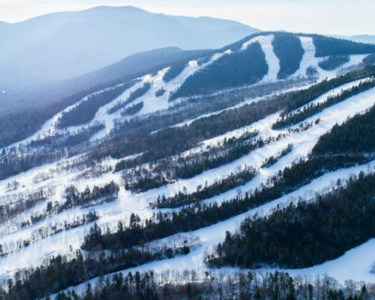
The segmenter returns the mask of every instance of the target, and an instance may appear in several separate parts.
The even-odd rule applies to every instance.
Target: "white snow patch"
[[[268,74],[262,79],[260,83],[273,82],[278,80],[277,76],[279,72],[280,68],[280,64],[279,60],[275,54],[274,51],[272,43],[274,38],[274,35],[267,35],[265,36],[259,36],[249,40],[248,42],[244,43],[241,49],[242,50],[243,50],[247,49],[249,45],[253,44],[258,42],[261,46],[266,58],[266,61],[268,65]]]

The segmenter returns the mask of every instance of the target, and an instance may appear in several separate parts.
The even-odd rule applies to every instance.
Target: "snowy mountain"
[[[375,44],[375,36],[371,35],[355,35],[357,36],[344,37],[347,39],[356,42],[372,44]]]
[[[57,299],[123,299],[171,299],[177,295],[187,299],[197,295],[214,300],[221,294],[226,300],[240,294],[247,299],[256,294],[258,299],[281,298],[319,299],[336,295],[373,295],[372,285],[358,284],[374,282],[374,226],[375,108],[375,68],[371,62],[375,52],[375,46],[315,35],[268,32],[254,34],[218,50],[188,53],[172,48],[137,55],[87,76],[86,81],[105,82],[102,87],[92,88],[66,100],[57,100],[43,110],[25,111],[1,118],[0,153],[0,280],[5,286],[0,292],[4,299],[36,299],[51,295]],[[160,57],[159,65],[147,62],[143,68],[135,69],[141,57]]]
[[[47,85],[35,86],[0,95],[3,115],[0,119],[1,128],[8,128],[0,139],[0,145],[15,142],[25,138],[40,128],[44,122],[60,111],[75,103],[85,95],[98,91],[106,87],[147,75],[167,67],[172,67],[172,71],[177,70],[176,76],[188,70],[184,65],[191,60],[198,60],[197,65],[184,76],[178,84],[169,88],[163,98],[167,107],[170,100],[182,98],[205,95],[249,86],[270,83],[281,80],[298,80],[302,78],[313,78],[317,79],[332,78],[341,72],[345,72],[360,63],[369,54],[375,52],[375,46],[355,43],[348,41],[314,35],[299,35],[276,32],[252,35],[237,42],[216,51],[182,51],[175,49],[152,51],[129,57],[117,63],[98,71],[74,79]],[[153,76],[145,81],[154,81]],[[33,120],[30,126],[29,117]],[[38,108],[43,105],[42,111]],[[17,114],[23,117],[18,119]],[[8,115],[12,113],[17,115]]]
[[[75,77],[104,67],[118,61],[126,56],[144,51],[173,46],[188,50],[218,48],[258,31],[250,27],[236,22],[209,18],[190,18],[151,13],[134,7],[97,7],[86,11],[75,12],[53,13],[18,23],[10,24],[1,27],[2,33],[0,39],[0,63],[4,69],[11,69],[17,73],[13,76],[6,77],[0,72],[0,86],[20,85],[57,80]],[[26,75],[32,76],[30,80]]]

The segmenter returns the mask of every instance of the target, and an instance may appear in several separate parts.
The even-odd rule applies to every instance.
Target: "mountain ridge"
[[[34,82],[43,82],[48,77],[51,81],[76,77],[104,67],[132,54],[164,47],[175,46],[188,50],[211,48],[219,48],[257,31],[249,26],[230,21],[211,18],[191,18],[152,13],[133,7],[112,7],[104,6],[76,12],[53,13],[37,17],[21,22],[2,26],[2,34],[0,38],[0,62],[4,68],[11,69],[15,72],[33,74]],[[8,79],[8,85],[13,82],[15,86],[26,85],[31,81],[17,81],[17,76]],[[223,32],[218,34],[218,30]]]

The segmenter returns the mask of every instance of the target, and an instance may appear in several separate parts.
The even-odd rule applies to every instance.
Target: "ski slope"
[[[236,172],[245,166],[252,166],[259,172],[252,180],[241,186],[227,191],[212,198],[202,200],[204,204],[216,203],[220,204],[234,197],[261,187],[266,183],[268,178],[275,175],[301,158],[307,158],[320,137],[331,130],[337,124],[341,124],[356,115],[364,112],[375,104],[375,89],[371,89],[325,109],[300,123],[313,122],[319,118],[321,122],[304,131],[273,130],[272,125],[279,119],[282,112],[277,112],[249,125],[203,141],[198,146],[179,154],[183,156],[198,154],[231,138],[238,138],[246,132],[258,132],[257,138],[275,138],[282,135],[280,139],[271,142],[234,161],[206,171],[190,179],[181,179],[158,188],[135,194],[125,190],[121,172],[114,173],[110,170],[101,175],[88,178],[82,176],[90,167],[68,170],[67,166],[80,158],[74,157],[41,166],[0,181],[0,205],[17,204],[18,193],[31,194],[40,190],[51,190],[52,196],[23,213],[0,224],[0,243],[6,256],[0,257],[0,283],[5,281],[19,270],[43,265],[51,256],[62,255],[73,257],[75,250],[79,249],[92,224],[87,224],[54,234],[53,228],[62,228],[65,222],[72,222],[86,215],[94,209],[99,218],[97,224],[104,230],[116,231],[118,221],[129,220],[131,214],[136,213],[143,219],[151,217],[156,210],[150,208],[149,204],[160,196],[172,196],[181,191],[194,192],[201,185],[205,183],[209,185]],[[182,73],[168,83],[164,82],[163,77],[170,68],[165,68],[155,73],[138,78],[136,84],[124,92],[118,97],[100,108],[90,123],[61,130],[55,126],[62,115],[88,99],[90,95],[60,112],[46,122],[40,130],[31,137],[12,146],[28,143],[36,138],[66,132],[74,133],[90,125],[103,123],[106,127],[92,137],[91,141],[100,140],[109,135],[116,122],[133,118],[134,116],[122,116],[121,110],[113,114],[108,114],[108,109],[112,107],[119,101],[126,101],[130,94],[149,82],[152,86],[149,91],[125,107],[143,102],[144,106],[134,117],[144,118],[146,123],[148,116],[162,111],[165,112],[187,99],[179,99],[173,103],[169,103],[169,96],[180,87],[190,76],[216,62],[223,56],[233,54],[232,49],[214,55],[204,64],[194,60],[189,62]],[[246,217],[271,214],[278,206],[297,201],[302,197],[312,202],[316,193],[329,191],[337,179],[346,179],[363,171],[374,172],[375,161],[368,164],[327,173],[295,191],[245,213],[211,226],[187,233],[200,239],[201,247],[194,248],[190,254],[147,264],[122,272],[146,271],[151,269],[155,272],[169,270],[184,271],[184,269],[202,271],[207,270],[204,261],[205,253],[224,239],[226,231],[234,232]],[[360,281],[375,281],[375,275],[369,272],[375,260],[374,246],[375,238],[334,260],[310,268],[294,270],[287,270],[290,274],[311,276],[326,273],[342,282],[349,279]],[[86,187],[103,186],[113,181],[121,187],[116,201],[85,208],[77,207],[50,216],[32,225],[23,227],[22,223],[46,211],[47,201],[64,203],[65,189],[74,183],[79,191],[84,191]],[[291,78],[305,77],[308,68],[313,67],[318,71],[318,81],[335,77],[341,72],[362,62],[364,55],[352,55],[348,63],[333,71],[324,71],[318,65],[324,58],[317,58],[313,39],[308,37],[300,37],[304,53],[299,69]],[[268,66],[268,74],[257,84],[265,84],[278,81],[277,75],[280,69],[280,63],[273,50],[273,35],[265,35],[251,39],[242,45],[241,52],[254,43],[259,43],[264,52]],[[281,96],[289,92],[308,88],[310,84],[277,91],[262,97],[248,98],[230,107],[209,113],[172,125],[171,127],[189,126],[197,120],[238,108],[260,101],[265,102],[275,96]],[[293,114],[311,104],[324,103],[328,98],[353,87],[369,79],[360,79],[331,90],[291,113]],[[266,159],[276,156],[291,143],[294,149],[268,168],[260,168]],[[120,161],[109,157],[100,162],[103,167],[113,167]],[[20,186],[16,191],[8,191],[8,185],[16,180]],[[50,178],[36,182],[35,178],[41,174],[51,174]],[[18,246],[26,239],[31,240],[30,245],[25,247]],[[160,97],[156,97],[155,93],[162,88],[167,91]],[[86,284],[73,288],[78,291],[84,291]],[[177,211],[182,208],[160,210],[164,212]],[[120,160],[131,159],[143,153],[139,153]],[[97,278],[90,281],[93,285],[99,282]],[[228,268],[228,272],[236,272],[236,268]],[[167,242],[172,236],[157,242]],[[299,124],[290,128],[298,128]],[[144,168],[150,167],[145,163]],[[106,89],[96,93],[103,93]]]
[[[329,131],[336,123],[340,124],[357,113],[361,113],[375,104],[375,88],[366,92],[348,99],[325,110],[313,117],[322,119],[320,123],[306,131],[290,134],[278,141],[269,144],[233,162],[205,172],[190,179],[178,181],[172,184],[140,194],[131,194],[122,187],[117,201],[94,207],[100,218],[98,222],[99,227],[115,229],[118,221],[128,219],[131,213],[136,212],[142,219],[152,216],[153,210],[148,207],[149,201],[160,195],[171,196],[185,188],[189,191],[193,191],[203,182],[211,183],[215,180],[222,178],[237,170],[239,166],[249,165],[259,168],[266,158],[275,155],[292,142],[294,150],[271,167],[266,169],[260,169],[260,173],[250,182],[240,188],[243,192],[255,189],[280,170],[290,165],[297,159],[306,157],[321,135]],[[277,204],[284,203],[299,196],[308,194],[312,191],[323,191],[330,188],[332,181],[338,178],[346,178],[361,171],[373,168],[373,163],[363,166],[341,170],[325,175],[295,192],[242,215],[192,233],[202,240],[202,247],[194,251],[186,257],[178,257],[171,260],[157,262],[140,267],[140,271],[154,266],[156,271],[164,269],[178,262],[181,269],[186,266],[204,268],[202,259],[205,249],[214,245],[222,240],[226,230],[234,231],[242,220],[247,216],[262,211],[271,211]],[[26,268],[31,265],[37,266],[53,255],[61,254],[70,255],[70,245],[73,250],[79,248],[91,224],[88,224],[77,228],[59,233],[37,241],[29,246],[14,252],[0,259],[0,279],[4,280],[21,268]],[[14,180],[20,181],[21,189],[37,189],[53,185],[57,191],[52,201],[63,201],[63,190],[73,182],[79,190],[84,190],[85,186],[103,185],[113,180],[121,185],[121,173],[109,173],[97,178],[74,180],[80,172],[63,172],[57,170],[59,163],[54,163],[37,168],[0,182],[0,191],[5,192],[8,183]],[[66,220],[73,220],[88,213],[92,208],[83,209],[77,208],[66,211],[28,227],[20,229],[18,225],[21,220],[26,219],[36,212],[44,209],[45,203],[6,224],[1,224],[0,231],[4,245],[12,249],[12,243],[18,240],[33,237],[40,230],[45,230]],[[261,137],[277,136],[281,131],[272,130],[272,124],[277,120],[279,112],[251,125],[203,142],[204,146],[214,145],[225,138],[237,136],[247,130],[258,130]],[[234,189],[210,199],[205,199],[206,203],[215,202],[219,203],[237,195],[239,189]],[[47,172],[55,169],[56,176],[46,181],[34,185],[33,178],[41,172]],[[117,160],[107,160],[106,164],[113,166]],[[313,269],[305,271],[309,274],[314,272]],[[344,86],[347,88],[356,83],[352,83]]]

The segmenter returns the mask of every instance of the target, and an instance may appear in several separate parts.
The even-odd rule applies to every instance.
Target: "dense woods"
[[[316,57],[322,57],[334,55],[345,55],[364,54],[375,53],[375,45],[368,44],[356,43],[352,41],[341,39],[337,39],[329,37],[318,35],[312,35],[314,44],[316,48]]]
[[[30,136],[42,127],[44,123],[55,115],[69,106],[74,104],[89,94],[101,89],[98,87],[94,87],[94,88],[80,92],[74,95],[54,102],[50,104],[43,104],[43,106],[38,106],[31,108],[20,109],[19,111],[3,115],[0,118],[0,126],[1,130],[0,135],[0,147],[5,147],[11,144],[22,140]]]
[[[375,105],[366,113],[357,115],[350,119],[340,126],[336,124],[331,131],[321,136],[318,142],[315,146],[312,151],[313,154],[324,154],[329,155],[329,154],[352,153],[373,153],[375,150]]]
[[[350,57],[347,55],[333,55],[335,56],[331,56],[325,59],[319,63],[319,67],[323,69],[324,70],[329,71],[334,70],[340,67],[346,63],[350,61]]]
[[[339,181],[332,192],[325,194],[317,195],[313,201],[301,200],[295,204],[290,204],[285,207],[280,207],[267,216],[262,217],[257,216],[242,223],[239,230],[235,234],[227,233],[225,241],[217,246],[215,252],[207,257],[208,265],[213,266],[237,266],[245,268],[258,268],[264,266],[276,266],[286,268],[301,268],[310,267],[341,256],[347,251],[375,237],[375,204],[373,200],[375,193],[375,174],[365,176],[363,172],[356,178],[350,178],[344,185]]]
[[[278,79],[284,79],[293,74],[299,69],[302,58],[304,53],[304,49],[302,47],[301,40],[297,36],[289,34],[278,33],[274,35],[274,38],[272,43],[275,55],[278,57],[280,64],[280,69],[278,75]]]
[[[268,73],[268,66],[265,59],[265,55],[259,43],[253,43],[246,48],[248,49],[236,51],[230,55],[224,55],[213,63],[202,69],[188,78],[176,92],[172,94],[170,100],[174,100],[180,97],[186,97],[211,93],[220,90],[253,84],[261,80]]]

